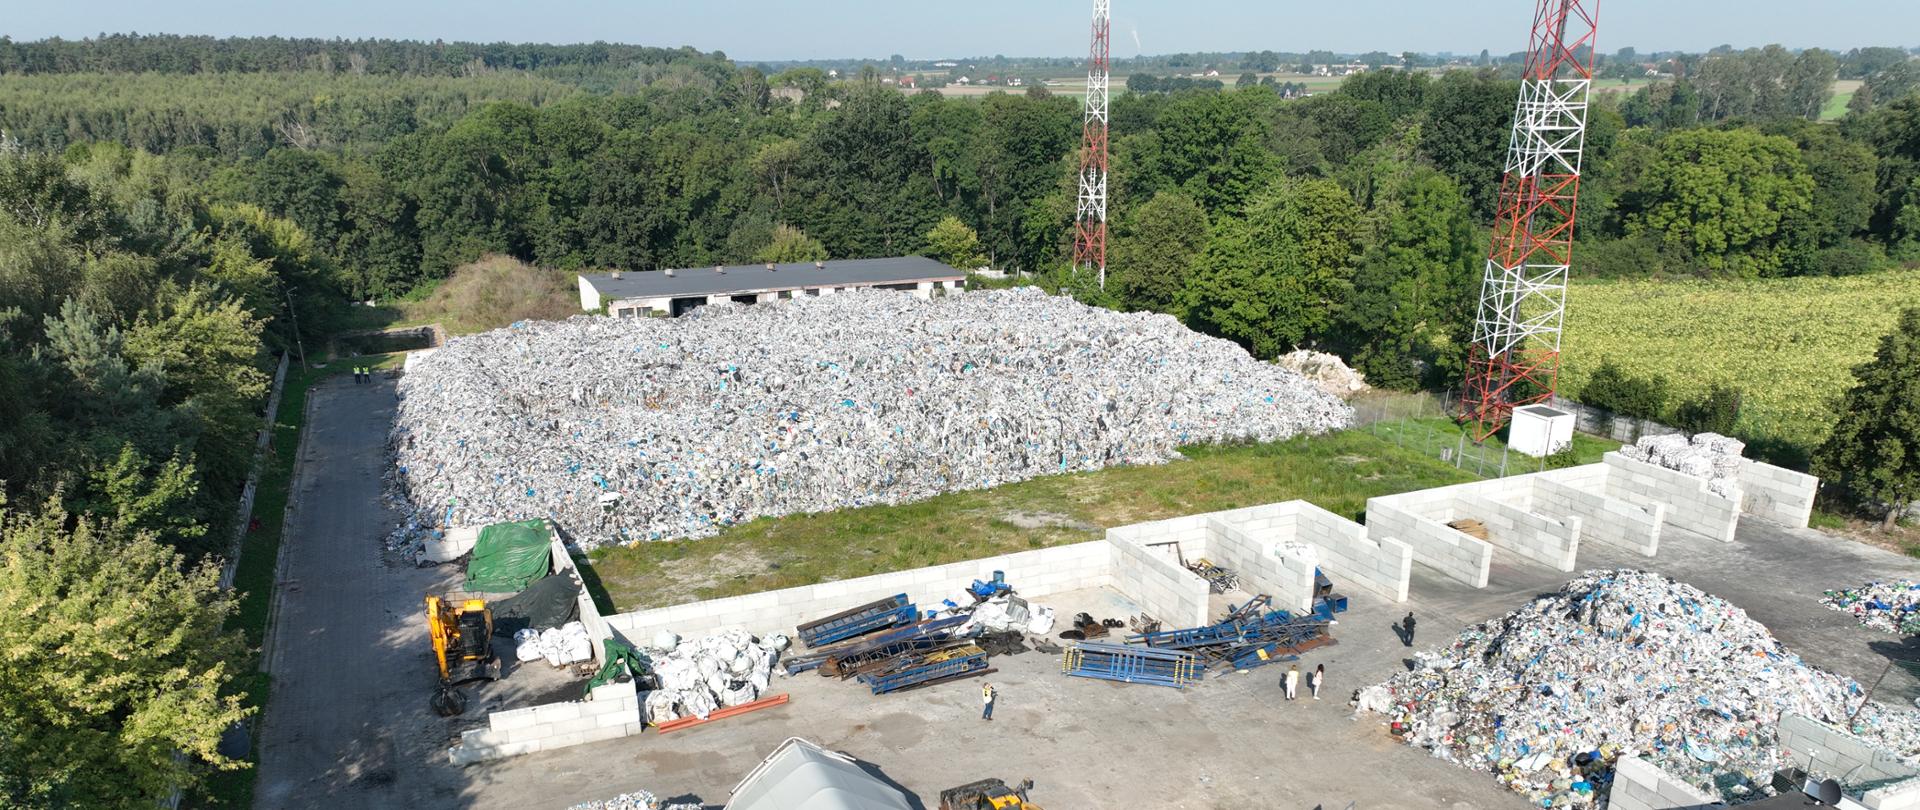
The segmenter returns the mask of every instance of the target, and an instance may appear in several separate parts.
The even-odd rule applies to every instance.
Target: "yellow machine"
[[[498,679],[501,665],[491,648],[493,617],[484,600],[464,599],[456,603],[430,594],[425,600],[429,633],[438,667],[440,685],[430,702],[434,709],[442,717],[456,716],[464,711],[466,699],[456,688],[467,683]]]
[[[1042,810],[1039,806],[1028,802],[1027,792],[1032,786],[1032,780],[1026,780],[1011,788],[1002,779],[990,778],[941,791],[939,810]]]

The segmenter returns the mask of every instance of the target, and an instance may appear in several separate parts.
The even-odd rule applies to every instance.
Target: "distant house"
[[[1019,87],[1024,85],[1024,80],[1017,77],[1010,77],[1007,81],[1008,86]]]
[[[915,76],[910,74],[899,76],[898,85],[903,88],[909,88],[907,89],[917,88],[917,81]]]
[[[933,63],[933,66],[939,68],[950,68],[957,67],[957,63],[952,61],[940,61]]]
[[[964,86],[972,84],[968,76],[961,76],[953,80],[952,84]]]
[[[1205,71],[1204,76],[1208,78],[1216,78],[1221,75],[1219,70],[1214,68],[1210,68]]]
[[[677,316],[705,304],[722,302],[753,303],[804,297],[818,297],[860,288],[906,291],[925,299],[965,289],[966,272],[922,256],[798,263],[737,265],[638,272],[618,272],[578,275],[580,307],[587,312],[604,308],[609,316],[622,317]]]

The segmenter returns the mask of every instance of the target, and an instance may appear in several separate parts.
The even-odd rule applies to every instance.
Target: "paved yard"
[[[263,766],[257,807],[551,808],[640,788],[665,796],[693,796],[717,808],[740,777],[781,740],[795,734],[856,755],[931,804],[942,788],[989,776],[1036,779],[1035,800],[1051,810],[1106,807],[1225,808],[1522,808],[1528,805],[1484,776],[1455,768],[1390,740],[1375,717],[1354,718],[1345,701],[1354,688],[1388,677],[1408,656],[1389,626],[1409,609],[1420,616],[1421,644],[1439,643],[1458,627],[1500,616],[1569,577],[1505,553],[1497,555],[1489,588],[1477,591],[1416,568],[1411,600],[1397,606],[1358,592],[1334,632],[1341,643],[1309,654],[1304,665],[1326,663],[1331,679],[1324,701],[1281,701],[1278,666],[1226,676],[1183,690],[1066,678],[1056,656],[1035,652],[993,660],[1003,700],[991,724],[979,720],[977,680],[875,699],[857,684],[807,675],[774,682],[794,697],[789,705],[664,736],[654,733],[458,769],[448,763],[444,747],[482,717],[483,704],[453,722],[433,717],[424,704],[434,679],[419,616],[421,594],[454,583],[457,571],[390,565],[377,550],[389,518],[380,509],[381,445],[392,409],[392,387],[341,382],[316,389],[310,435],[303,454],[273,654],[275,693],[262,734]],[[1591,544],[1580,554],[1583,567],[1637,566],[1665,572],[1744,606],[1814,664],[1861,679],[1877,676],[1886,661],[1872,646],[1892,641],[1818,605],[1821,590],[1887,577],[1920,575],[1920,561],[1822,534],[1747,521],[1732,545],[1670,531],[1657,561]],[[1138,612],[1118,596],[1101,589],[1045,599],[1065,617],[1082,609],[1104,617]],[[1892,701],[1920,697],[1920,682],[1899,673],[1881,690]],[[531,678],[512,678],[480,695],[520,703]]]

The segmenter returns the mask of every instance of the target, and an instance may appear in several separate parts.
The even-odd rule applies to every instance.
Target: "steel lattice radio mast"
[[[1110,0],[1094,0],[1083,126],[1083,142],[1078,182],[1074,253],[1075,273],[1083,269],[1097,273],[1100,286],[1104,288],[1106,272],[1108,175],[1109,34]]]
[[[1491,248],[1485,267],[1462,402],[1462,420],[1473,423],[1476,439],[1486,439],[1506,424],[1514,407],[1549,399],[1555,390],[1592,69],[1599,0],[1538,0],[1494,222]]]

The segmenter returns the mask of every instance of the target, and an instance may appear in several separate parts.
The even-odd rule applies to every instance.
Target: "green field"
[[[1672,381],[1670,400],[1701,394],[1714,384],[1732,384],[1745,392],[1741,431],[1746,437],[1780,441],[1805,452],[1822,440],[1833,417],[1833,403],[1851,384],[1851,368],[1869,358],[1902,307],[1920,306],[1920,271],[1909,270],[1843,278],[1824,277],[1742,281],[1630,281],[1575,283],[1569,290],[1563,349],[1562,389],[1576,396],[1592,370],[1608,359],[1633,374],[1661,373]]]
[[[1833,86],[1833,95],[1822,109],[1821,120],[1836,120],[1844,116],[1847,110],[1847,105],[1863,84],[1862,80],[1837,80]]]
[[[1358,517],[1370,497],[1477,479],[1453,466],[1358,430],[1333,434],[1258,445],[1186,447],[1187,460],[1156,466],[1115,468],[1095,472],[1046,477],[990,489],[949,494],[916,503],[762,519],[731,528],[717,537],[687,542],[648,543],[594,551],[586,573],[603,609],[633,610],[816,583],[1097,539],[1106,527],[1300,498],[1344,516]]]

